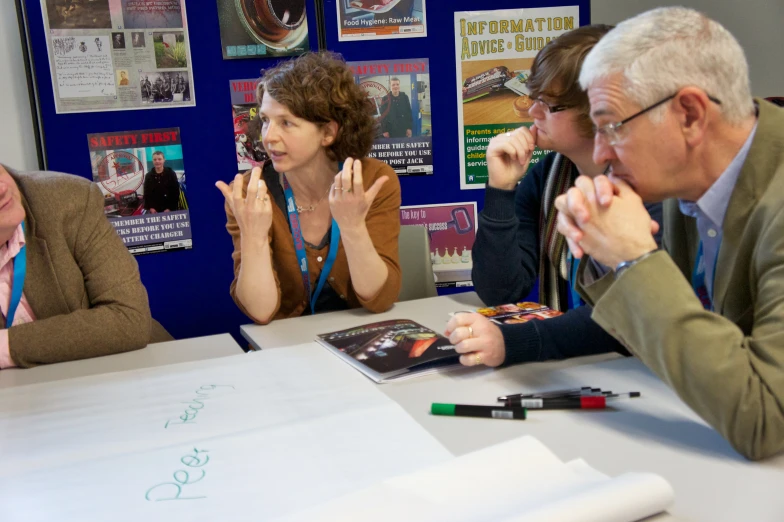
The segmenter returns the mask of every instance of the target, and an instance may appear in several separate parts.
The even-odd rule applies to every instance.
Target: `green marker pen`
[[[512,419],[525,420],[527,411],[526,408],[516,407],[470,405],[432,403],[431,408],[432,415],[480,417],[503,419]]]

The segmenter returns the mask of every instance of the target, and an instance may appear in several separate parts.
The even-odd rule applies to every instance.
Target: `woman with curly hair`
[[[307,54],[265,71],[257,88],[262,143],[270,159],[262,166],[236,176],[232,184],[215,183],[224,196],[228,231],[233,241],[234,278],[229,292],[240,309],[257,323],[266,324],[272,320],[328,311],[362,307],[372,312],[386,311],[398,297],[401,281],[398,253],[400,185],[394,170],[385,163],[365,157],[371,149],[375,125],[369,100],[355,82],[352,71],[338,54],[322,52]]]

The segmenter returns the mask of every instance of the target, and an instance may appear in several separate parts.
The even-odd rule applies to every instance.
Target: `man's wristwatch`
[[[654,249],[632,260],[627,261],[623,261],[617,264],[614,271],[614,279],[618,280],[625,271],[634,265],[650,256],[658,251],[658,249]]]

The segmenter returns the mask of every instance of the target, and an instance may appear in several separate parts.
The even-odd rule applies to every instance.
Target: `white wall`
[[[13,0],[0,0],[0,162],[14,168],[24,170],[34,170],[38,168],[38,164],[28,91],[15,3]]]
[[[592,23],[616,24],[625,19],[650,9],[663,6],[685,6],[701,11],[724,26],[737,38],[744,50],[750,67],[752,93],[759,97],[784,96],[784,30],[781,25],[784,20],[784,0],[681,0],[677,1],[659,0],[591,0],[591,15]]]

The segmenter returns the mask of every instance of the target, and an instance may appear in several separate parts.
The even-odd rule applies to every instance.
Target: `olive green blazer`
[[[78,176],[48,172],[16,172],[6,167],[20,189],[25,213],[25,235],[27,251],[27,272],[23,292],[37,319],[33,322],[11,327],[8,332],[11,358],[20,367],[107,355],[141,348],[152,342],[171,340],[171,336],[151,317],[146,290],[141,282],[137,264],[104,214],[103,197],[98,187]]]
[[[750,150],[732,194],[723,224],[723,238],[715,271],[714,300],[715,313],[704,310],[692,287],[691,277],[699,241],[695,220],[680,213],[677,201],[665,201],[663,245],[666,251],[658,252],[633,266],[615,283],[612,272],[581,291],[585,299],[594,306],[593,319],[625,345],[654,372],[677,392],[681,399],[717,430],[742,454],[751,459],[761,459],[784,450],[784,109],[757,99],[759,107],[758,125]]]

